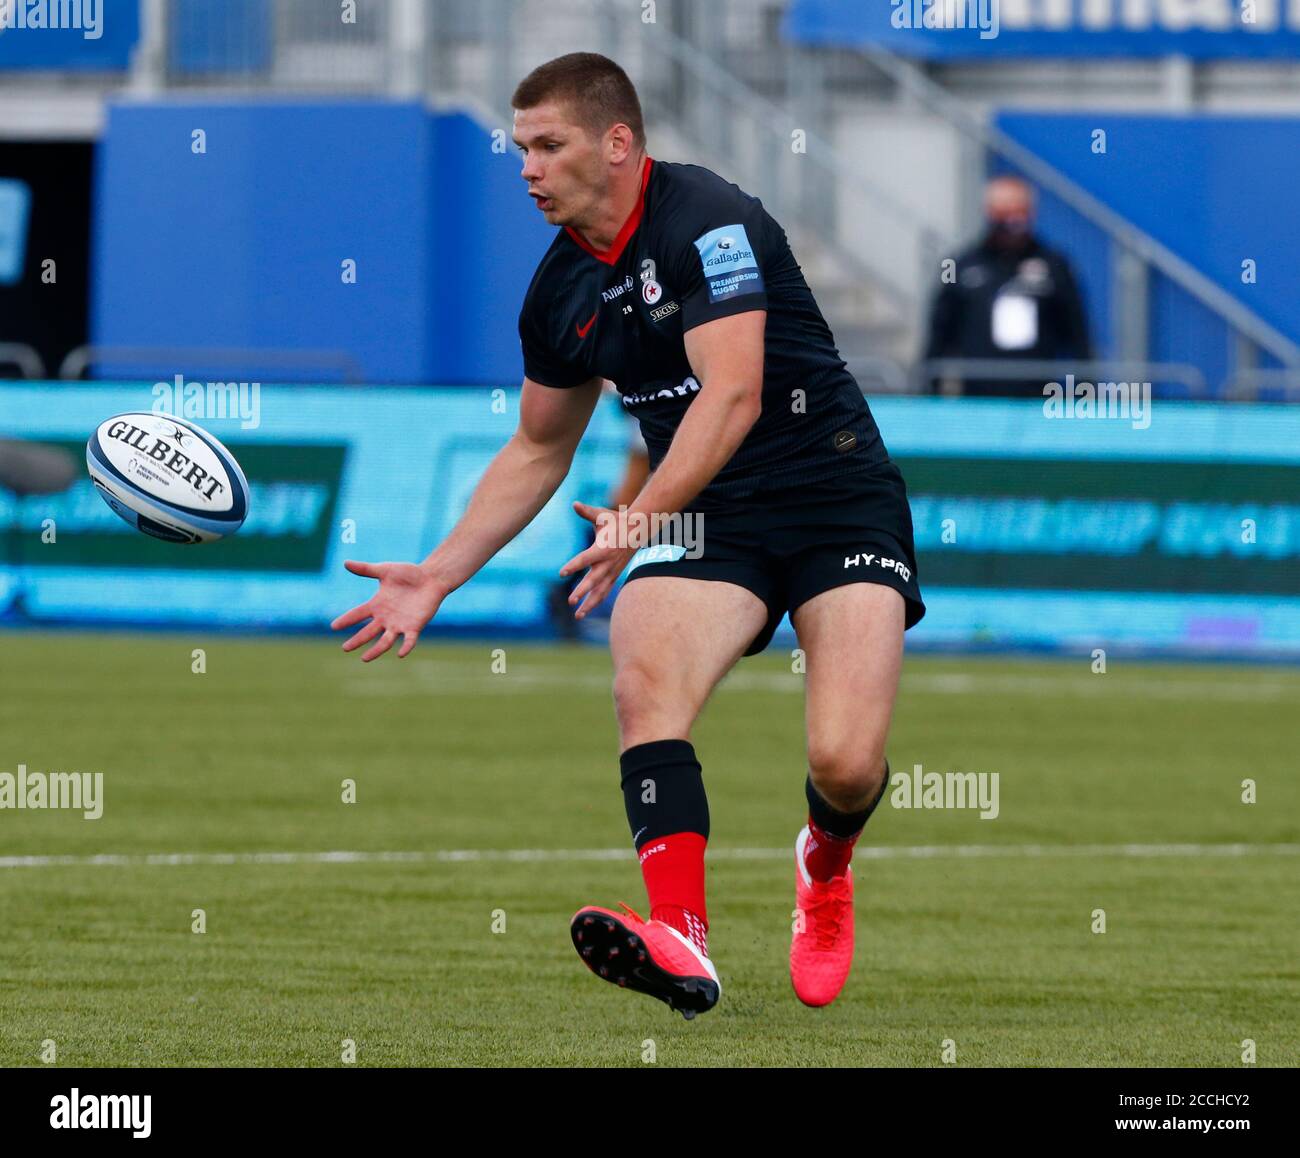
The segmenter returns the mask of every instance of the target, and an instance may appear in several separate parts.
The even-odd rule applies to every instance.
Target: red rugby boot
[[[826,882],[813,881],[805,865],[804,855],[811,831],[805,825],[795,842],[797,914],[790,955],[791,978],[796,995],[804,1004],[815,1007],[827,1005],[838,996],[844,985],[852,965],[854,942],[853,880],[851,866],[845,873]]]
[[[627,906],[620,903],[623,913],[595,906],[581,908],[571,920],[571,935],[576,949],[593,973],[623,987],[655,997],[681,1013],[688,1020],[716,1005],[721,991],[717,972],[711,961],[682,934],[661,920],[645,921]]]

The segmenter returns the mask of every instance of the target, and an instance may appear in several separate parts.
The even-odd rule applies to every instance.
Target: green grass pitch
[[[1101,675],[1087,661],[908,658],[890,750],[893,768],[999,773],[1000,816],[982,821],[973,811],[879,809],[859,847],[856,968],[839,1002],[818,1012],[796,1002],[786,971],[794,883],[788,850],[803,819],[802,694],[787,651],[744,661],[711,702],[694,734],[711,800],[710,944],[724,984],[718,1009],[688,1024],[659,1003],[600,982],[583,968],[568,939],[567,918],[583,903],[645,905],[619,794],[606,652],[513,644],[423,645],[408,659],[364,666],[329,641],[15,632],[0,639],[0,770],[103,772],[104,816],[92,821],[66,811],[0,810],[0,1065],[40,1065],[49,1040],[61,1065],[339,1065],[348,1039],[358,1065],[943,1065],[947,1040],[959,1066],[1241,1066],[1243,1040],[1255,1041],[1259,1066],[1294,1066],[1300,1058],[1300,783],[1295,760],[1300,673],[1288,669],[1141,665],[1114,659]],[[333,852],[423,854],[395,860],[219,859],[212,854]],[[511,860],[515,850],[622,850],[614,853]],[[148,854],[186,854],[191,863],[143,863]],[[1256,782],[1257,803],[1242,803],[1242,781]],[[483,859],[440,858],[450,850],[478,850]],[[493,647],[504,647],[505,673],[493,673]],[[356,781],[356,803],[343,803],[343,781]],[[192,932],[193,910],[206,913],[206,933]],[[194,673],[193,649],[205,650],[206,672]],[[97,853],[127,860],[91,865]]]

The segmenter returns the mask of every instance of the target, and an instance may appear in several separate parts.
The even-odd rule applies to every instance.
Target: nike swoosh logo
[[[576,326],[577,331],[579,338],[585,338],[590,331],[596,320],[597,312],[593,314],[585,326]]]

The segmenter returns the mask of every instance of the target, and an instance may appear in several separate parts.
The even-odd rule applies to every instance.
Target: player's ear
[[[627,124],[617,123],[606,132],[607,151],[610,163],[618,163],[626,159],[632,150],[633,144],[633,133]]]

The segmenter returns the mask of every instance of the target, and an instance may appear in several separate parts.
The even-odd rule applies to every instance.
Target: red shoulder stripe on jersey
[[[598,251],[593,247],[576,231],[566,225],[566,231],[573,241],[589,254],[606,265],[616,264],[642,220],[644,209],[645,193],[654,159],[647,156],[643,172],[641,189],[636,204],[608,250]]]

